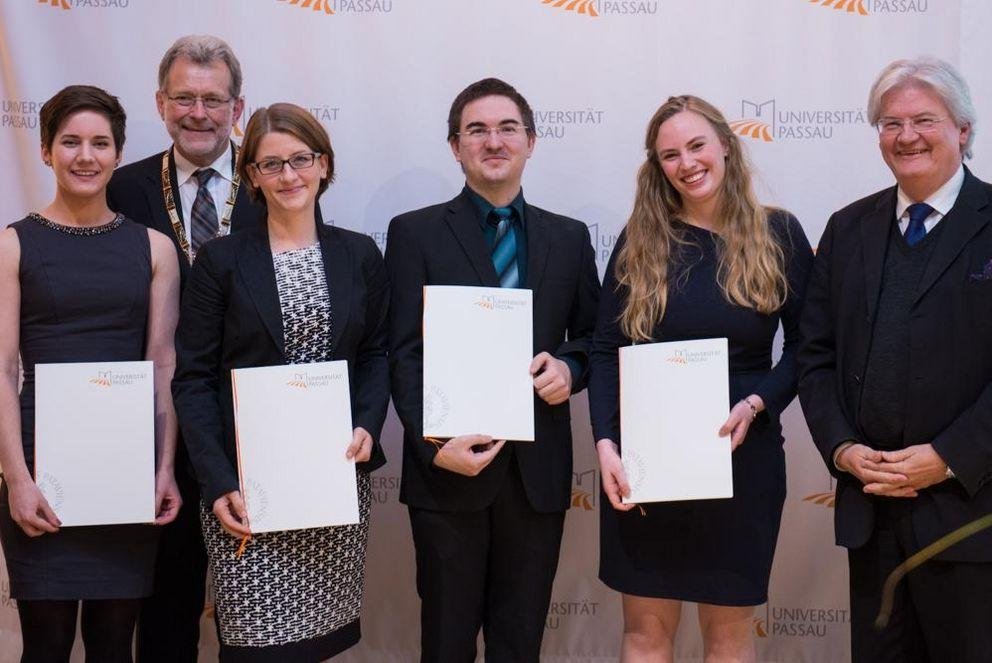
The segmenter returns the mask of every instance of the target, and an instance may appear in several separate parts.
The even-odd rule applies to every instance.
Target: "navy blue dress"
[[[655,342],[727,337],[729,345],[730,399],[728,407],[752,393],[761,396],[767,409],[752,423],[742,444],[733,453],[734,498],[643,504],[644,514],[637,508],[624,513],[613,509],[604,494],[600,508],[600,578],[610,587],[625,594],[735,606],[757,605],[765,602],[786,488],[784,451],[779,416],[796,395],[797,377],[795,355],[799,339],[798,327],[806,280],[812,264],[812,250],[798,221],[786,212],[771,211],[769,221],[775,238],[783,248],[790,293],[780,311],[768,315],[727,302],[717,282],[719,237],[709,231],[676,221],[674,226],[691,244],[680,248],[669,269],[670,290],[665,315],[652,331]],[[590,411],[595,439],[609,438],[622,447],[619,425],[618,347],[632,344],[617,323],[627,295],[625,287],[618,289],[614,262],[625,240],[622,233],[607,267],[592,350],[589,390]],[[772,368],[772,343],[781,321],[785,333],[781,360]]]
[[[131,361],[144,359],[151,275],[150,245],[147,228],[120,217],[101,227],[84,229],[62,226],[35,214],[11,225],[17,233],[20,245],[20,348],[24,377],[20,400],[23,451],[28,468],[34,472],[34,380],[36,363]],[[6,482],[0,490],[0,537],[10,578],[11,596],[19,600],[50,600],[138,598],[151,594],[158,529],[151,525],[129,525],[62,527],[58,533],[29,538],[10,516]]]

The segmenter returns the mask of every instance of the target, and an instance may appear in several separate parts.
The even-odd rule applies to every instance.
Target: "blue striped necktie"
[[[923,239],[927,235],[924,222],[934,210],[931,206],[925,203],[914,203],[907,208],[909,213],[910,220],[905,232],[904,236],[908,245],[913,246]]]
[[[204,243],[216,236],[218,229],[218,214],[212,196],[208,188],[208,184],[216,172],[210,168],[195,171],[193,175],[198,180],[198,190],[191,209],[191,246],[194,255]]]
[[[517,261],[516,232],[513,222],[513,209],[508,207],[499,207],[492,210],[489,219],[489,223],[496,226],[496,235],[492,252],[492,257],[495,270],[502,288],[516,288],[520,287]]]

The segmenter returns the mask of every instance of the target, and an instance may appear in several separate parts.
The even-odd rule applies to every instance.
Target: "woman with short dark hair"
[[[35,364],[150,360],[154,362],[156,469],[155,480],[156,526],[173,521],[181,504],[173,474],[176,425],[169,386],[174,366],[173,338],[178,312],[179,285],[176,253],[169,238],[113,212],[107,205],[106,187],[124,146],[125,113],[115,97],[96,87],[76,85],[65,88],[43,104],[40,115],[42,159],[53,170],[57,191],[49,205],[0,231],[0,460],[4,480],[0,493],[0,534],[11,582],[11,596],[17,600],[23,643],[22,662],[69,661],[81,601],[81,628],[88,661],[117,663],[131,660],[131,644],[141,598],[151,594],[158,532],[151,524],[63,527],[34,480]],[[18,356],[23,359],[23,383],[18,407]]]

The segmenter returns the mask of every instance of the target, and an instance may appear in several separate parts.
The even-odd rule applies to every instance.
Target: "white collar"
[[[193,164],[180,153],[180,151],[173,146],[173,155],[176,168],[177,181],[180,186],[188,182],[195,172],[202,168]],[[233,146],[229,143],[228,149],[223,152],[213,163],[208,166],[229,182],[232,180],[233,174],[232,170]]]
[[[964,181],[964,168],[962,164],[950,179],[924,201],[943,217],[950,211],[958,197]],[[896,219],[901,219],[910,205],[914,203],[900,186],[897,191]]]

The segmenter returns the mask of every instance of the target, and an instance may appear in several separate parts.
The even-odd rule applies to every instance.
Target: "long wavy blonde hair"
[[[639,170],[633,210],[626,224],[626,241],[617,258],[616,273],[619,286],[628,288],[628,296],[619,320],[623,333],[633,341],[651,341],[654,326],[662,319],[667,305],[670,267],[676,245],[687,243],[671,222],[684,214],[681,196],[664,175],[656,149],[656,142],[661,125],[676,114],[688,111],[697,113],[708,121],[727,150],[725,177],[722,182],[716,218],[716,228],[719,238],[718,284],[729,302],[768,314],[778,310],[784,302],[788,287],[785,274],[783,252],[769,228],[768,211],[758,203],[752,188],[750,171],[740,142],[718,109],[698,97],[685,95],[669,98],[655,113],[648,125],[645,142],[646,160]]]

